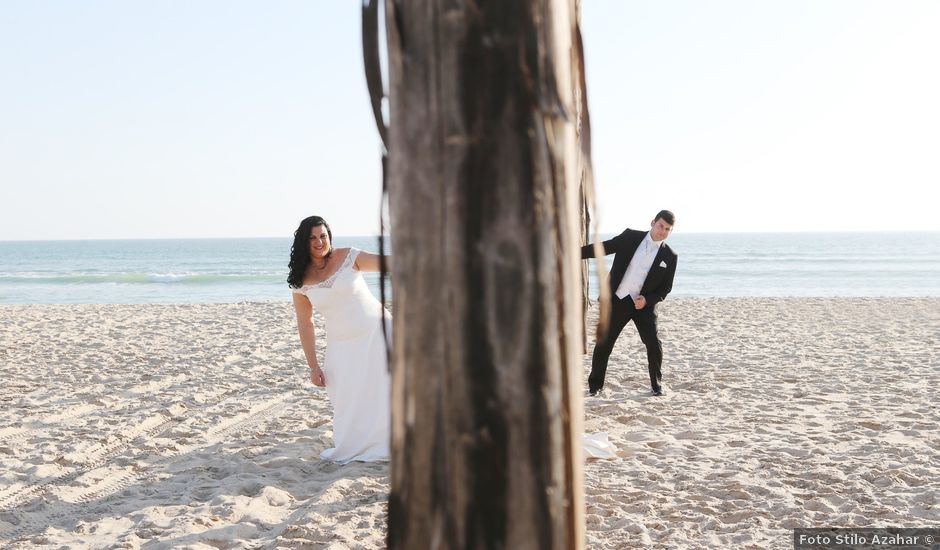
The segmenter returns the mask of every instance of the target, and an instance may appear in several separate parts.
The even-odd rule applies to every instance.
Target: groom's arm
[[[608,240],[602,242],[604,251],[604,255],[608,255],[617,251],[617,244],[621,239],[625,238],[630,229],[628,228],[623,233]],[[581,259],[589,259],[595,257],[593,243],[581,247]]]

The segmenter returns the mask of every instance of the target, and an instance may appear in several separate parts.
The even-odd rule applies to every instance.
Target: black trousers
[[[623,329],[629,321],[633,320],[642,341],[647,348],[648,368],[652,390],[661,389],[662,346],[658,337],[657,324],[657,319],[654,306],[649,305],[640,310],[636,310],[634,302],[629,295],[622,300],[613,295],[612,304],[607,333],[603,341],[598,341],[595,346],[592,359],[592,368],[589,378],[589,389],[593,391],[603,387],[609,358],[616,341]]]

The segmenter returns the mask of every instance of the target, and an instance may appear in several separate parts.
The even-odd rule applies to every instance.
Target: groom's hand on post
[[[635,309],[638,310],[643,310],[646,305],[646,300],[644,296],[640,295],[634,301]]]

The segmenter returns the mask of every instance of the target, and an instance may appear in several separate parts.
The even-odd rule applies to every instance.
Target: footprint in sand
[[[662,426],[666,424],[664,421],[656,417],[652,416],[645,415],[637,416],[637,420],[638,420],[648,425],[655,426]]]

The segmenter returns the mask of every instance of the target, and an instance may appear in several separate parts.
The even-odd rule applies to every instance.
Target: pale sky
[[[377,233],[380,189],[379,146],[362,73],[359,2],[298,0],[270,2],[203,0],[199,2],[28,0],[0,0],[0,240],[101,238],[288,237],[300,219],[313,213],[325,216],[339,235],[364,235]],[[654,212],[666,207],[678,214],[677,232],[735,231],[940,230],[940,99],[940,3],[935,0],[712,0],[583,0],[583,24],[602,232],[647,226]]]

